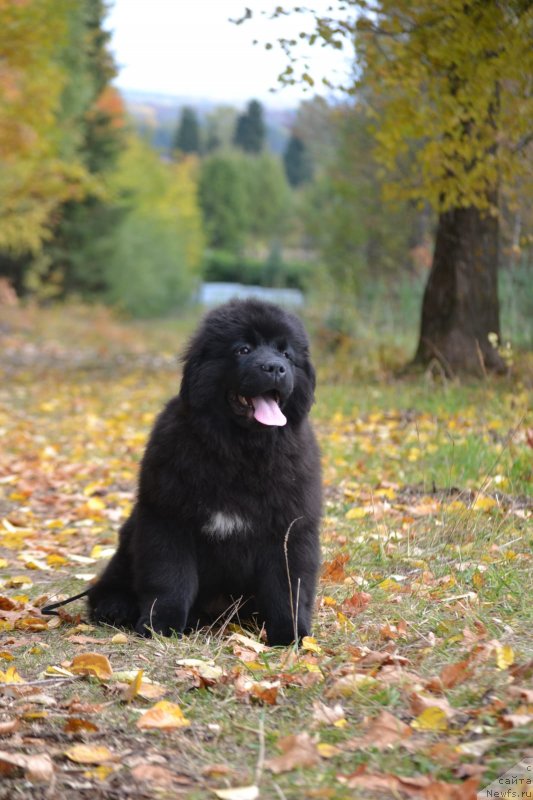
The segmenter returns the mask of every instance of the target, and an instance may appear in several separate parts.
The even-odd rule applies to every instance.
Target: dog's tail
[[[58,613],[55,609],[59,608],[68,604],[89,594],[89,590],[87,590],[61,601],[56,602],[45,606],[41,608],[41,613],[44,615],[53,615],[58,616]]]

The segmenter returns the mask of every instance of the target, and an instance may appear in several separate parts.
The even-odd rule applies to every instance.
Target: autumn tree
[[[187,154],[200,152],[200,128],[197,115],[194,109],[186,106],[182,110],[174,141],[175,147],[183,153]]]
[[[72,0],[37,0],[33,4],[0,2],[0,160],[2,164],[0,171],[0,272],[11,278],[19,290],[22,286],[21,259],[27,254],[38,256],[45,240],[50,234],[50,220],[64,199],[83,195],[88,177],[87,171],[73,149],[66,148],[67,131],[56,125],[63,91],[68,79],[66,71],[57,58],[57,53],[68,41],[68,15],[74,7]]]
[[[381,0],[370,4],[363,0],[337,2],[337,14],[316,18],[316,29],[302,37],[311,45],[318,42],[341,48],[345,42],[356,43],[358,83],[349,89],[354,96],[366,85],[380,98],[379,113],[374,110],[376,156],[389,172],[388,195],[431,204],[439,214],[433,262],[423,301],[420,335],[415,360],[423,365],[437,359],[447,373],[501,371],[506,367],[494,344],[500,334],[497,280],[499,243],[499,191],[502,183],[511,184],[514,176],[527,168],[526,148],[531,139],[532,115],[531,75],[533,71],[533,9],[529,0]],[[299,77],[294,63],[289,64],[284,79],[292,83]],[[294,58],[292,39],[283,41],[284,48]],[[405,164],[409,164],[409,179],[405,178]],[[277,16],[287,13],[278,7]],[[307,70],[302,77],[309,82]]]
[[[258,153],[263,149],[266,135],[266,128],[264,120],[264,114],[262,105],[256,100],[252,100],[248,105],[246,111],[238,116],[234,136],[234,144],[246,152],[251,153]]]

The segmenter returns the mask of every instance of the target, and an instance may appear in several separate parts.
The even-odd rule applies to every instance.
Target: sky
[[[286,65],[285,55],[276,49],[265,51],[264,44],[278,35],[295,36],[302,28],[302,17],[286,17],[278,21],[270,21],[260,15],[260,10],[272,10],[275,6],[274,0],[112,0],[105,27],[112,32],[111,45],[119,70],[115,83],[121,89],[138,90],[183,97],[242,103],[254,97],[273,106],[290,106],[315,94],[317,90],[304,92],[303,87],[287,87],[272,94],[269,90],[276,87],[278,75]],[[310,52],[310,66],[314,77],[320,80],[323,75],[343,74],[347,57],[328,49],[315,47]],[[252,9],[253,19],[237,27],[228,20],[243,17],[246,5]],[[319,0],[313,5],[327,7],[325,0]],[[253,39],[258,39],[261,44],[253,45]]]

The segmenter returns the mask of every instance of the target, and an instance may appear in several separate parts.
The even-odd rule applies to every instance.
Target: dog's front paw
[[[89,600],[90,616],[92,621],[98,623],[110,624],[120,627],[132,627],[137,619],[139,612],[138,604],[134,596],[126,592],[123,593],[111,590],[107,591],[99,591],[89,595]]]
[[[181,627],[174,621],[170,619],[166,619],[160,615],[150,614],[152,615],[141,615],[135,624],[134,629],[137,634],[145,638],[149,638],[156,634],[169,637],[174,635],[181,636],[183,632],[183,627]]]

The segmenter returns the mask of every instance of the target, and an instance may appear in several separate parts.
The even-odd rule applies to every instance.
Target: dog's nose
[[[285,364],[281,361],[276,360],[272,360],[261,364],[261,369],[267,372],[272,374],[276,379],[285,377],[286,372],[286,368]]]

